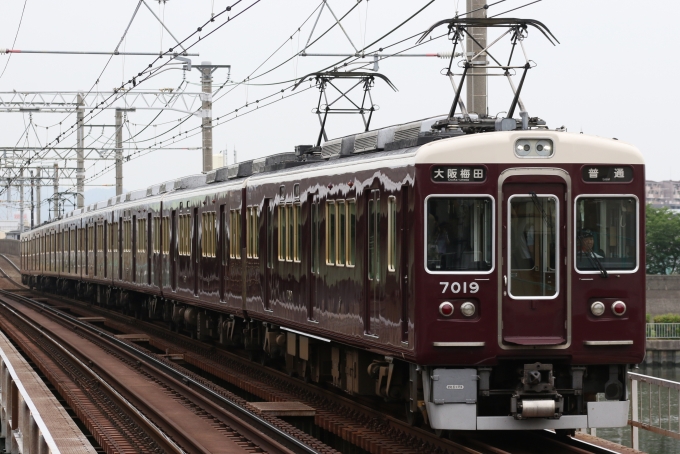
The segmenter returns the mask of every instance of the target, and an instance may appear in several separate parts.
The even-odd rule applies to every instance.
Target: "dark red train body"
[[[92,205],[22,236],[22,271],[26,284],[129,310],[145,318],[165,321],[194,336],[227,346],[239,346],[278,361],[290,372],[358,394],[405,402],[407,417],[423,415],[435,429],[563,429],[625,425],[627,416],[626,368],[643,360],[645,336],[644,163],[638,150],[617,140],[540,129],[482,133],[419,143],[432,120],[376,131],[373,144],[366,145],[365,134],[326,143],[321,154],[278,155],[159,185]],[[597,393],[604,393],[606,400],[596,402]]]

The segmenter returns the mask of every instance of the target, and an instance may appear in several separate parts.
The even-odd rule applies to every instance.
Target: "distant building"
[[[667,180],[659,182],[653,181],[646,181],[646,203],[651,205],[656,208],[666,207],[675,210],[680,210],[680,181]]]

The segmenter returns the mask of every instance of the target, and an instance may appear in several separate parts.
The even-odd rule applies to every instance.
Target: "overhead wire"
[[[17,29],[12,46],[12,48],[14,48],[16,44],[16,43],[23,20],[24,14],[26,8],[27,0],[25,0]],[[13,54],[11,53],[10,53],[7,60],[2,72],[0,76],[1,79],[4,75]]]

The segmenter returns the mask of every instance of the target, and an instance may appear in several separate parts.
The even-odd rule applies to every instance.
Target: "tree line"
[[[647,204],[646,211],[646,266],[647,274],[675,274],[680,273],[680,213],[676,213],[667,208],[655,208]]]

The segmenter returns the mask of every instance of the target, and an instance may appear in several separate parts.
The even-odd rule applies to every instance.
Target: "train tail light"
[[[454,311],[454,306],[449,302],[444,302],[440,304],[439,309],[440,314],[446,317],[453,315]]]
[[[590,308],[593,315],[600,317],[604,312],[605,311],[605,307],[603,303],[599,301],[595,301],[597,302],[592,303],[591,308]]]
[[[461,312],[464,316],[468,317],[472,317],[475,313],[476,309],[474,304],[470,302],[466,302],[461,305]]]
[[[617,301],[612,304],[611,308],[613,313],[618,316],[621,316],[625,314],[627,308],[625,304],[621,301]]]

